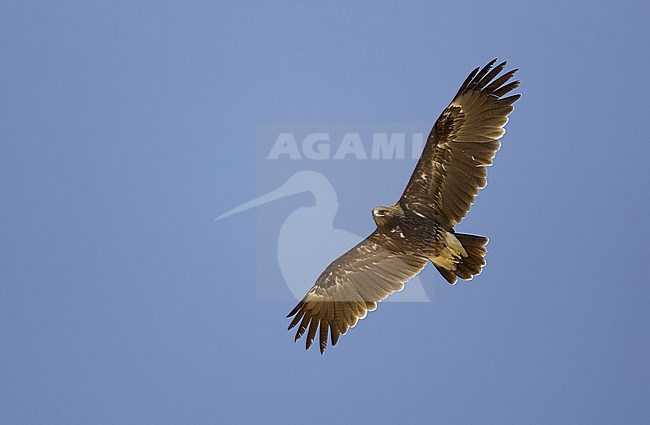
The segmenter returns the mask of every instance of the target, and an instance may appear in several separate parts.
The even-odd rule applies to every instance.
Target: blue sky
[[[326,5],[237,2],[4,2],[0,3],[0,235],[0,424],[426,423],[455,424],[643,424],[650,415],[648,244],[648,97],[648,7],[646,2],[411,2],[330,2]],[[354,128],[359,123],[424,123],[426,133],[470,70],[495,56],[520,69],[521,95],[485,188],[459,231],[489,235],[488,265],[480,278],[451,287],[430,266],[419,276],[433,303],[384,303],[323,356],[294,343],[284,316],[295,304],[275,267],[278,229],[289,213],[314,201],[304,193],[215,222],[218,215],[281,185],[292,174],[260,159],[268,140],[258,134],[260,123],[336,123]],[[386,161],[385,167],[352,161],[335,164],[304,161],[290,167],[322,170],[338,193],[339,210],[333,225],[360,236],[372,232],[371,207],[395,202],[410,175],[415,161]],[[259,296],[272,286],[274,297]]]

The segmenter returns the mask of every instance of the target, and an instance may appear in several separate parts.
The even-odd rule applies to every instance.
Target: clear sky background
[[[650,111],[648,3],[643,1],[551,2],[329,2],[322,6],[297,2],[136,2],[2,1],[0,13],[0,424],[183,424],[266,423],[351,424],[646,424],[650,415],[650,315],[648,170]],[[384,303],[323,356],[293,343],[284,317],[295,301],[258,299],[255,221],[260,214],[287,214],[309,199],[302,196],[215,222],[215,216],[282,183],[256,181],[258,122],[433,122],[469,71],[495,57],[521,69],[522,93],[485,189],[460,230],[491,236],[487,267],[479,279],[451,287],[429,267],[421,275],[434,303]],[[373,230],[369,209],[396,200],[414,164],[393,162],[384,176],[329,177],[339,192],[338,226],[361,235]]]

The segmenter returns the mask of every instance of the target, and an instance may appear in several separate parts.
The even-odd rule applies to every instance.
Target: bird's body
[[[339,336],[344,334],[380,302],[393,292],[398,291],[430,261],[449,283],[455,284],[458,277],[468,280],[479,274],[485,264],[486,245],[488,241],[486,237],[456,233],[453,227],[464,218],[479,190],[487,184],[487,172],[485,167],[491,165],[514,103],[521,95],[503,96],[518,86],[519,82],[508,82],[516,70],[498,76],[505,66],[505,61],[493,68],[496,59],[481,69],[477,68],[469,75],[450,104],[439,117],[430,133],[422,155],[401,198],[393,206],[373,208],[372,214],[377,228],[370,236],[337,259],[325,269],[300,303],[287,316],[294,316],[289,329],[299,324],[296,336],[296,341],[307,331],[306,347],[309,348],[318,331],[321,353],[326,348],[329,334],[333,345],[337,343]]]
[[[384,243],[394,251],[431,260],[434,264],[448,268],[453,268],[455,260],[466,253],[450,229],[444,229],[440,224],[416,211],[404,209],[399,204],[389,207],[378,207],[373,210],[373,216],[379,233],[386,235],[389,239]]]

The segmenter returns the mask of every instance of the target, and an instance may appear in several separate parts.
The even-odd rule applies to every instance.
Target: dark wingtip
[[[289,318],[293,316],[299,311],[303,304],[302,300],[301,302],[300,302],[296,305],[286,317],[287,318]]]
[[[469,85],[472,81],[475,75],[479,72],[480,68],[478,67],[477,67],[469,74],[461,85],[461,86],[455,96],[456,97],[458,97]]]
[[[332,347],[336,346],[340,336],[336,323],[333,323],[330,327],[330,333],[332,345]]]
[[[488,72],[490,71],[497,60],[497,58],[494,58],[494,59],[484,66],[474,77],[470,85],[470,87],[472,87],[479,83]]]
[[[489,72],[494,66],[494,65],[497,61],[497,58],[494,58],[483,67],[479,72],[483,76]],[[480,78],[475,78],[476,80],[480,80]]]

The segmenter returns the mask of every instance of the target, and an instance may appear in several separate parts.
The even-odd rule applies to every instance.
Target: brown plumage
[[[500,145],[499,140],[505,132],[504,128],[520,94],[503,97],[519,86],[519,81],[509,82],[516,70],[499,75],[505,67],[505,62],[493,67],[496,59],[481,69],[477,68],[469,75],[450,104],[439,117],[430,133],[420,159],[402,196],[394,206],[373,208],[373,218],[377,225],[377,230],[326,268],[314,285],[287,317],[295,316],[288,329],[298,326],[295,341],[307,333],[305,348],[309,348],[318,333],[321,353],[326,349],[329,333],[332,345],[370,311],[375,310],[378,303],[394,292],[403,289],[405,283],[423,269],[430,260],[449,283],[455,284],[458,277],[467,280],[480,273],[485,263],[486,245],[488,241],[486,237],[454,233],[453,227],[463,219],[469,210],[479,190],[487,185],[487,169]]]

